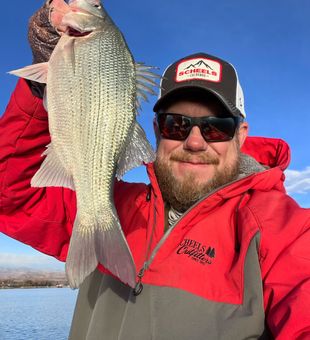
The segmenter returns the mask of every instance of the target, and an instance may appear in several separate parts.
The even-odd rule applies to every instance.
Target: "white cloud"
[[[300,171],[296,170],[286,170],[285,172],[286,178],[285,182],[285,186],[289,194],[303,194],[310,193],[310,167],[306,167],[306,169]]]
[[[26,254],[4,253],[0,253],[0,267],[11,268],[15,268],[22,267],[38,269],[62,270],[64,269],[64,264],[49,256],[43,254],[33,255]]]

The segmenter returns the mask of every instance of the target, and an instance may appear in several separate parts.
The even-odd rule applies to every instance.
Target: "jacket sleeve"
[[[31,178],[39,168],[43,159],[41,155],[50,141],[47,116],[40,99],[33,96],[25,80],[20,79],[12,96],[4,114],[0,120],[0,231],[11,237],[31,246],[40,251],[64,261],[66,257],[72,228],[72,222],[75,217],[76,210],[75,193],[69,189],[52,187],[46,188],[31,188],[30,183]]]
[[[261,265],[263,281],[264,297],[267,323],[275,339],[280,340],[303,340],[310,339],[310,315],[309,311],[310,301],[310,255],[309,251],[310,239],[310,209],[300,209],[293,200],[288,199],[287,204],[283,205],[274,200],[273,205],[277,206],[281,204],[281,212],[274,220],[275,223],[265,230],[263,230],[261,244]]]

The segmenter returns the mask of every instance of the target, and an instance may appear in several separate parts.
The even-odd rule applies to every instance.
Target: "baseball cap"
[[[245,118],[246,114],[244,108],[244,98],[242,89],[238,79],[238,75],[233,65],[217,57],[204,53],[196,53],[185,57],[169,65],[163,73],[162,77],[158,99],[153,109],[157,113],[165,101],[182,90],[189,89],[195,89],[204,90],[212,94],[219,99],[233,116],[241,116]]]

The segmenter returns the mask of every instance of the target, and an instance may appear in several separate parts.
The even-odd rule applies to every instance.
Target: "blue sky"
[[[310,112],[307,100],[310,94],[309,80],[310,76],[310,28],[309,24],[310,4],[309,0],[270,0],[266,1],[230,0],[220,0],[216,1],[198,0],[191,2],[184,0],[159,0],[155,2],[142,0],[105,0],[105,6],[109,13],[122,31],[136,60],[160,67],[161,73],[169,63],[181,57],[198,51],[202,51],[219,56],[231,62],[238,70],[239,78],[245,94],[245,106],[250,127],[250,135],[256,135],[282,138],[289,143],[292,153],[291,164],[287,173],[287,190],[304,207],[310,207],[310,175],[309,138]],[[13,2],[5,1],[2,5],[2,18],[0,25],[2,36],[2,45],[0,59],[0,114],[3,112],[16,82],[14,77],[6,74],[7,71],[21,67],[31,63],[31,53],[27,41],[27,23],[30,16],[41,2],[36,0]],[[0,267],[5,263],[60,268],[56,261],[48,258],[23,245],[0,234]],[[150,141],[154,144],[152,128],[152,106],[156,98],[151,98],[150,103],[144,106],[139,119]],[[133,181],[147,180],[143,169],[137,169],[126,175],[126,179]]]

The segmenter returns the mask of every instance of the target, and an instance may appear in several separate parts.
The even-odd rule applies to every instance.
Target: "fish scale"
[[[77,37],[63,33],[48,62],[29,66],[11,73],[36,81],[47,83],[45,100],[48,113],[51,142],[44,154],[46,156],[40,168],[31,181],[31,185],[36,187],[53,186],[63,186],[76,191],[77,203],[77,212],[73,228],[66,264],[66,272],[70,286],[74,288],[79,286],[83,281],[100,263],[126,283],[133,287],[136,280],[136,271],[132,256],[121,227],[113,201],[113,189],[115,176],[119,179],[125,172],[134,167],[154,160],[154,153],[136,119],[137,109],[140,105],[138,98],[146,99],[146,92],[153,93],[154,78],[159,77],[151,72],[151,67],[136,63],[121,33],[97,0],[69,0],[68,10],[64,16],[61,25],[71,27],[67,32],[77,31],[88,34]]]

